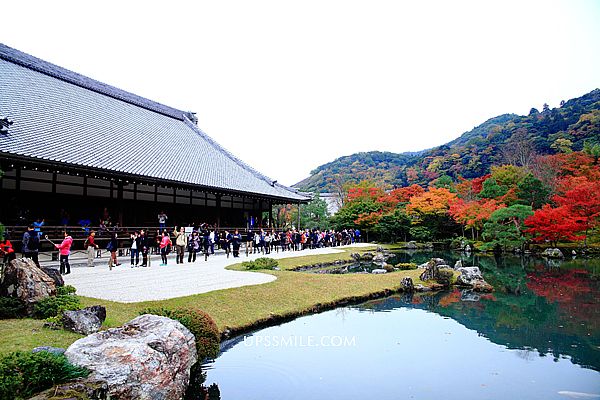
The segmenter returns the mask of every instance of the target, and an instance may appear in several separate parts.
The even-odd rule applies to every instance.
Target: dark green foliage
[[[47,318],[56,316],[64,311],[71,310],[79,310],[81,307],[80,299],[74,295],[59,295],[48,297],[35,304],[34,309],[34,315],[39,318]]]
[[[148,308],[141,311],[140,314],[150,314],[162,316],[178,321],[187,328],[194,334],[196,341],[196,347],[199,361],[209,358],[216,358],[220,350],[220,335],[216,324],[209,314],[201,310],[193,308],[177,308],[173,309],[161,308]]]
[[[457,180],[459,176],[468,179],[482,176],[490,172],[491,166],[512,163],[518,166],[526,166],[531,164],[536,154],[556,154],[556,149],[551,147],[558,138],[570,141],[572,151],[583,150],[585,141],[593,144],[586,146],[591,151],[600,136],[600,89],[596,89],[580,97],[567,101],[559,108],[547,108],[541,113],[532,107],[529,115],[504,114],[490,119],[445,145],[415,153],[363,152],[339,158],[312,171],[311,176],[293,186],[305,191],[338,193],[344,183],[357,183],[364,180],[369,180],[386,189],[410,185],[414,183],[426,186],[430,183],[444,176]],[[600,157],[600,145],[595,151]],[[443,178],[442,183],[448,178]]]
[[[25,316],[25,306],[22,301],[18,299],[10,297],[0,297],[0,319],[4,319],[19,318]]]
[[[49,388],[56,384],[63,383],[81,377],[86,377],[90,374],[87,369],[72,365],[64,355],[55,355],[48,352],[29,353],[25,352],[16,352],[5,355],[0,358],[0,399],[22,399],[31,397],[34,394]]]
[[[484,245],[486,250],[490,249],[497,250],[509,250],[515,248],[520,248],[526,241],[522,233],[524,226],[524,220],[529,216],[533,215],[532,207],[523,205],[514,205],[509,207],[496,210],[491,216],[488,222],[484,224],[483,238],[489,242]]]
[[[63,295],[72,295],[76,293],[76,288],[70,285],[64,285],[66,286],[57,287],[57,294],[58,296]]]
[[[256,270],[267,269],[272,270],[278,266],[278,261],[274,259],[265,257],[261,257],[253,261],[248,261],[242,262],[242,267],[249,270]]]
[[[508,190],[506,186],[498,184],[495,178],[487,178],[483,183],[483,188],[479,195],[480,198],[484,198],[491,199],[498,198],[506,194]]]
[[[432,235],[430,231],[430,230],[425,227],[421,226],[413,226],[415,227],[411,227],[409,232],[411,237],[415,240],[420,242],[424,242],[431,241],[432,239]]]
[[[407,236],[411,227],[411,219],[402,209],[397,209],[392,213],[383,215],[380,219],[373,232],[378,236],[381,241],[385,241],[390,243],[394,243],[401,239],[406,239]]]
[[[520,200],[520,204],[532,206],[535,209],[541,208],[543,204],[547,204],[551,189],[540,180],[536,178],[531,174],[528,174],[517,186],[517,196]]]

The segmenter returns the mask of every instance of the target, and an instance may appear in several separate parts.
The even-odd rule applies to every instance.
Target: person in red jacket
[[[70,267],[68,258],[70,254],[70,249],[73,242],[72,236],[71,238],[66,231],[63,231],[64,238],[61,244],[54,246],[59,250],[60,256],[60,274],[70,274]]]
[[[10,263],[10,262],[16,258],[16,255],[13,247],[10,241],[6,236],[5,236],[1,242],[0,240],[0,254],[3,255],[3,263],[6,264]]]

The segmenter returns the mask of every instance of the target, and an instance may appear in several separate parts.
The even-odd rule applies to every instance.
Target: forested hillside
[[[492,118],[451,142],[435,148],[415,153],[405,153],[375,152],[359,153],[339,158],[312,171],[311,176],[293,186],[305,191],[322,192],[338,192],[345,183],[355,183],[366,180],[386,189],[417,184],[426,186],[435,179],[447,175],[455,180],[460,177],[469,179],[482,176],[490,172],[492,165],[509,164],[528,167],[538,155],[562,153],[582,150],[586,145],[591,146],[600,143],[600,89],[596,89],[586,95],[561,103],[560,107],[550,109],[546,104],[541,111],[532,108],[528,116],[521,116],[514,114],[506,114]]]

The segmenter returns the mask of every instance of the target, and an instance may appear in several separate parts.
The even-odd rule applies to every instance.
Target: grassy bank
[[[364,299],[374,294],[383,295],[398,288],[401,280],[404,276],[410,276],[417,284],[420,271],[399,271],[382,275],[362,274],[335,275],[294,272],[288,270],[299,266],[350,258],[350,253],[357,250],[347,250],[343,253],[314,256],[297,257],[279,260],[281,271],[264,271],[277,276],[276,280],[265,284],[228,289],[167,300],[125,304],[89,298],[81,298],[84,306],[101,304],[107,307],[107,318],[104,327],[118,326],[138,315],[139,311],[148,307],[197,307],[209,313],[215,320],[221,331],[229,330],[236,331],[243,330],[261,323],[268,323],[332,307],[341,302]],[[81,336],[63,331],[53,331],[42,327],[44,321],[28,319],[6,320],[0,322],[0,354],[16,350],[29,350],[34,347],[42,345],[65,347]],[[229,269],[241,269],[241,264],[235,264]]]

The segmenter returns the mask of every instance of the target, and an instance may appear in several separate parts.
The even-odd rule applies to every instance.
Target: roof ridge
[[[28,54],[0,43],[0,58],[7,61],[66,82],[137,106],[179,120],[183,120],[184,111],[168,106],[102,82],[67,69]]]

